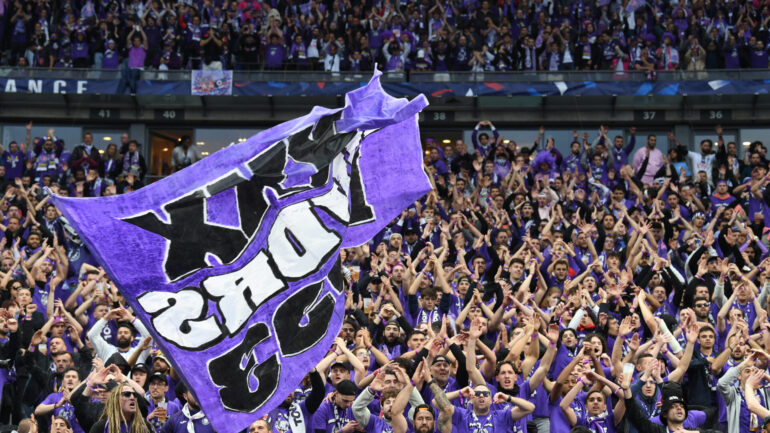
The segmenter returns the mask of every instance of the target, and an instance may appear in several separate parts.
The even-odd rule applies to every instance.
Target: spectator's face
[[[403,280],[404,276],[405,270],[403,267],[399,266],[398,267],[394,267],[392,271],[392,276],[393,280],[397,282],[401,282]]]
[[[398,390],[402,387],[395,374],[388,372],[385,376],[384,382],[384,386],[383,391],[391,390]]]
[[[56,364],[57,371],[60,372],[64,371],[67,368],[74,366],[72,362],[72,356],[68,353],[65,352],[57,356],[54,360]],[[53,347],[53,342],[51,345],[52,349],[51,349],[53,353],[55,353]],[[65,347],[59,350],[67,349]],[[62,341],[61,345],[64,346]],[[56,339],[60,341],[62,339]]]
[[[478,257],[473,260],[473,269],[479,269],[480,273],[483,273],[486,269],[486,263],[484,258],[482,257]]]
[[[513,368],[510,364],[502,364],[496,377],[496,378],[502,389],[509,390],[513,389],[517,379],[517,375]]]
[[[561,340],[563,345],[569,348],[573,348],[577,345],[577,340],[572,332],[563,332]]]
[[[50,152],[53,148],[53,141],[49,140],[46,140],[44,143],[43,148],[48,152]]]
[[[450,367],[448,363],[444,361],[440,361],[435,363],[431,367],[431,372],[434,378],[443,383],[447,383],[450,373]]]
[[[714,348],[715,334],[711,331],[704,330],[699,334],[698,339],[699,344],[704,348],[709,349]]]
[[[95,307],[94,312],[94,318],[98,320],[102,318],[108,311],[108,309],[107,305],[101,304],[100,304]]]
[[[269,429],[268,428],[267,422],[265,420],[259,419],[250,425],[249,429],[249,433],[270,433],[271,430]]]
[[[412,350],[418,350],[422,348],[425,343],[425,335],[419,333],[413,333],[409,338],[408,343],[408,347]]]
[[[52,421],[51,428],[51,429],[53,433],[67,433],[68,429],[67,422],[61,418],[57,417]]]
[[[129,346],[133,340],[133,336],[128,328],[122,327],[117,330],[117,339],[118,347],[124,348]]]
[[[559,280],[563,280],[566,278],[567,274],[567,266],[564,264],[559,264],[554,267],[554,274]]]
[[[335,397],[335,404],[341,409],[346,409],[350,407],[355,399],[355,395],[344,395],[337,393]]]
[[[591,416],[596,416],[600,414],[606,410],[606,400],[601,392],[593,392],[587,396],[586,401],[586,408],[588,412]]]
[[[63,336],[66,328],[65,324],[62,322],[61,322],[54,324],[51,328],[51,332],[52,336],[60,337]]]
[[[422,408],[414,415],[414,425],[415,433],[430,433],[434,432],[435,428],[435,422],[433,414],[426,409]]]
[[[721,195],[726,194],[728,188],[726,183],[722,182],[720,182],[717,186],[717,192]]]
[[[142,370],[136,370],[131,373],[131,379],[135,381],[140,387],[144,387],[146,382],[147,377],[147,373]]]
[[[341,332],[341,336],[347,343],[351,343],[353,341],[355,334],[355,328],[350,324],[345,323],[347,324],[343,324]]]
[[[123,386],[121,392],[119,396],[120,406],[124,415],[127,416],[132,416],[136,413],[137,407],[137,400],[132,388],[129,386]]]
[[[674,403],[667,413],[667,418],[670,423],[674,423],[681,424],[686,418],[686,412],[683,403]]]
[[[471,398],[472,405],[475,412],[484,413],[488,410],[492,403],[492,398],[490,390],[485,386],[481,385],[474,388],[474,394]]]
[[[362,348],[358,349],[354,352],[357,358],[366,366],[370,365],[371,359],[369,353],[366,349]]]
[[[28,237],[27,241],[27,245],[33,249],[34,249],[40,246],[40,236],[35,233],[33,233]]]
[[[31,301],[31,293],[29,289],[25,288],[19,288],[16,293],[16,299],[17,304],[21,307],[28,305]]]
[[[152,398],[156,400],[161,399],[165,395],[168,390],[168,384],[164,381],[160,379],[155,378],[150,382],[149,389],[150,394]]]
[[[169,371],[169,365],[163,359],[159,358],[158,358],[153,361],[153,371],[156,372],[160,372],[165,373]]]
[[[335,385],[341,381],[345,380],[350,378],[350,374],[349,370],[345,367],[341,365],[336,365],[331,369],[330,374],[330,383]]]
[[[127,144],[130,140],[130,138],[128,134],[127,133],[123,133],[121,136],[121,144]]]
[[[72,370],[66,372],[63,377],[63,384],[65,388],[71,391],[80,384],[80,382],[77,371]]]
[[[438,300],[438,298],[434,295],[430,295],[432,296],[424,296],[420,299],[422,299],[422,304],[424,309],[428,311],[432,311],[435,307]]]

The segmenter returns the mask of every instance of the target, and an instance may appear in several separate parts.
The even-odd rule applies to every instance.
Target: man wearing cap
[[[149,378],[149,390],[145,396],[149,402],[147,419],[154,428],[159,432],[168,417],[181,410],[181,403],[177,400],[170,401],[166,395],[169,389],[168,382],[168,377],[164,374],[160,372],[154,372]]]
[[[182,396],[186,402],[181,410],[169,416],[166,422],[157,433],[215,433],[215,432],[210,422],[200,407],[193,394],[187,388],[184,382],[178,382],[176,392]]]
[[[468,385],[468,377],[467,370],[463,368],[458,369],[456,378],[451,376],[451,365],[448,357],[444,355],[437,355],[431,359],[426,357],[426,363],[435,384],[445,393],[459,390]],[[426,403],[431,403],[434,398],[434,391],[432,386],[424,385],[421,392],[423,399]],[[461,404],[458,399],[454,401],[457,405]],[[462,361],[465,362],[464,355]]]
[[[354,416],[351,407],[356,397],[357,389],[356,385],[350,380],[343,380],[336,384],[336,389],[331,395],[331,402],[328,398],[323,402],[313,416],[313,425],[316,433],[340,433],[344,428],[346,432],[355,426],[357,430],[359,425]]]
[[[130,372],[130,376],[132,380],[133,380],[142,387],[146,389],[146,384],[148,376],[150,371],[146,364],[142,363],[137,363],[131,368]]]
[[[421,362],[417,367],[413,376],[413,380],[407,381],[405,385],[398,393],[391,407],[391,420],[393,433],[406,433],[409,428],[405,414],[405,410],[408,404],[413,401],[413,394],[416,389],[414,381],[422,382],[424,376],[423,372],[424,362]],[[411,415],[413,429],[415,433],[436,433],[435,412],[431,405],[425,403],[414,405]],[[448,423],[439,430],[442,433],[447,433],[451,432],[451,423]]]
[[[626,412],[626,419],[641,433],[684,433],[688,432],[717,433],[716,430],[701,429],[695,430],[686,430],[684,427],[684,422],[687,418],[687,405],[680,392],[665,394],[661,397],[662,403],[660,419],[665,425],[654,424],[640,409],[629,388],[622,388],[625,400]]]

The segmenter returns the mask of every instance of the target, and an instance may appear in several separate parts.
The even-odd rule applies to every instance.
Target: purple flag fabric
[[[378,71],[367,85],[347,94],[344,109],[315,108],[307,115],[284,123],[220,151],[164,179],[127,195],[90,199],[55,197],[55,202],[120,289],[136,313],[192,389],[214,428],[221,433],[238,432],[282,402],[308,372],[326,353],[340,329],[344,313],[344,291],[338,256],[339,249],[364,243],[431,187],[423,169],[417,115],[428,103],[422,94],[411,101],[393,98],[382,92]]]

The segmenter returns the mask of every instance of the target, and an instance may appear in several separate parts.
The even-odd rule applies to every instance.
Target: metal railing
[[[628,81],[647,81],[646,71],[625,71],[619,72],[608,70],[606,71],[547,71],[529,72],[523,71],[501,72],[432,72],[384,73],[382,79],[386,82],[405,82],[422,83],[445,82],[552,82],[557,81],[578,82],[582,81],[605,82]],[[241,82],[258,82],[343,81],[348,82],[367,81],[372,73],[348,72],[335,73],[318,71],[282,71],[234,70],[234,80]],[[120,70],[108,69],[59,69],[0,67],[0,78],[118,80],[122,77]],[[742,69],[731,70],[685,71],[657,71],[657,81],[763,80],[770,79],[770,69]],[[172,70],[168,71],[144,70],[139,77],[144,80],[190,81],[190,70]]]

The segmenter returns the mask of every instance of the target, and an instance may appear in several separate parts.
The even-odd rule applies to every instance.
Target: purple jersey
[[[518,433],[526,433],[526,424],[522,419],[514,421],[511,415],[511,409],[491,410],[486,415],[478,415],[474,411],[456,407],[452,419],[453,432],[462,433],[493,433],[497,432]]]

